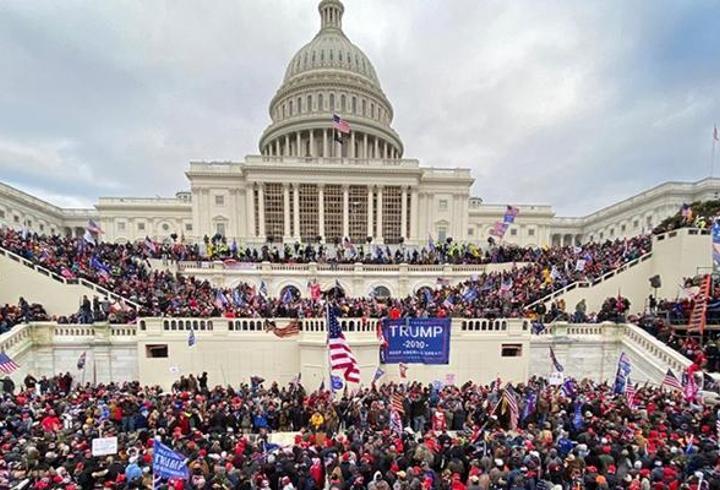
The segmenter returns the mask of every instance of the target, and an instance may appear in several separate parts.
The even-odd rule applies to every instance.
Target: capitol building
[[[316,36],[291,58],[279,88],[269,104],[270,123],[259,138],[257,153],[238,161],[191,161],[186,172],[188,188],[169,198],[133,197],[101,197],[92,209],[64,209],[0,183],[0,225],[46,233],[62,233],[81,236],[89,219],[97,221],[105,232],[104,240],[123,242],[145,239],[166,240],[172,235],[192,241],[218,234],[245,244],[292,242],[338,242],[346,237],[357,243],[371,239],[374,244],[426,244],[428,237],[486,243],[495,222],[501,219],[508,204],[519,208],[519,214],[503,238],[510,243],[539,246],[576,243],[633,236],[648,231],[665,217],[675,214],[682,203],[714,198],[720,190],[720,180],[711,178],[692,183],[668,182],[584,217],[558,217],[549,205],[510,203],[489,204],[470,193],[474,180],[469,168],[434,168],[406,156],[407,152],[400,135],[392,128],[394,110],[371,61],[342,31],[344,5],[338,0],[322,0],[318,7],[320,25]],[[349,126],[349,132],[337,130],[334,115]]]

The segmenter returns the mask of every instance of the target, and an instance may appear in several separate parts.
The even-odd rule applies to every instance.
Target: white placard
[[[562,385],[564,380],[563,375],[561,372],[552,372],[548,378],[548,381],[550,385],[557,386]]]
[[[108,437],[104,438],[97,438],[92,440],[92,456],[101,456],[112,455],[117,453],[117,448],[118,444],[117,437]]]

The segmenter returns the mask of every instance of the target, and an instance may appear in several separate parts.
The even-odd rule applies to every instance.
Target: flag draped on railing
[[[327,335],[327,344],[329,352],[331,372],[335,370],[342,370],[344,379],[349,382],[360,383],[360,372],[358,363],[343,333],[335,311],[329,304],[326,309]]]

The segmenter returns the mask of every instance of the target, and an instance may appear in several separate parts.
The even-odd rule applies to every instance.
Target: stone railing
[[[63,324],[55,322],[33,322],[28,325],[32,328],[34,343],[43,345],[62,344],[82,344],[86,343],[94,345],[111,344],[124,344],[136,342],[137,328],[136,324],[109,324],[105,322],[98,322],[91,324]]]
[[[590,281],[576,281],[541,298],[529,304],[524,308],[529,309],[539,304],[549,302],[577,288],[589,288],[595,286],[652,258],[653,252],[651,251],[637,258],[625,263],[618,267]]]
[[[19,355],[32,345],[32,332],[29,324],[18,324],[11,329],[10,331],[0,335],[0,352],[6,352],[11,358]]]
[[[647,359],[655,364],[660,369],[664,372],[667,368],[662,367],[667,366],[671,369],[678,375],[693,363],[681,354],[648,333],[639,327],[631,324],[622,325],[623,331],[622,341],[632,347],[634,346],[643,352]]]
[[[326,333],[326,318],[305,318],[301,319],[279,318],[270,319],[260,318],[216,318],[143,318],[138,321],[138,334],[170,334],[174,332],[185,332],[192,330],[203,332],[210,332],[214,335],[231,335],[265,333],[266,321],[271,320],[279,329],[283,328],[293,321],[297,321],[300,334]],[[453,335],[529,335],[530,323],[524,319],[464,319],[458,318],[452,320],[452,327]],[[378,318],[362,318],[340,317],[339,321],[343,332],[362,337],[376,338]]]
[[[69,285],[80,285],[85,287],[100,295],[104,296],[125,304],[136,309],[140,308],[139,304],[132,301],[90,281],[83,278],[68,279],[46,268],[36,264],[6,249],[0,247],[0,255],[4,256],[11,260],[15,261],[24,265],[47,277],[64,284]]]

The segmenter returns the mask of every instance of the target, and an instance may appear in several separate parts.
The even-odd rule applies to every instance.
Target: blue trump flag
[[[712,254],[714,270],[717,271],[720,269],[720,219],[713,222],[711,230],[712,236]]]
[[[384,325],[384,332],[387,346],[384,350],[384,362],[390,364],[404,363],[429,364],[449,364],[450,334],[450,318],[417,318],[411,319],[407,318],[398,320],[385,320]]]
[[[172,450],[160,442],[156,440],[153,445],[153,472],[156,477],[166,478],[181,479],[185,480],[189,478],[189,474],[186,457]]]
[[[631,365],[630,358],[623,351],[618,360],[618,367],[615,380],[614,387],[614,394],[621,394],[625,392],[628,377],[631,371]]]

